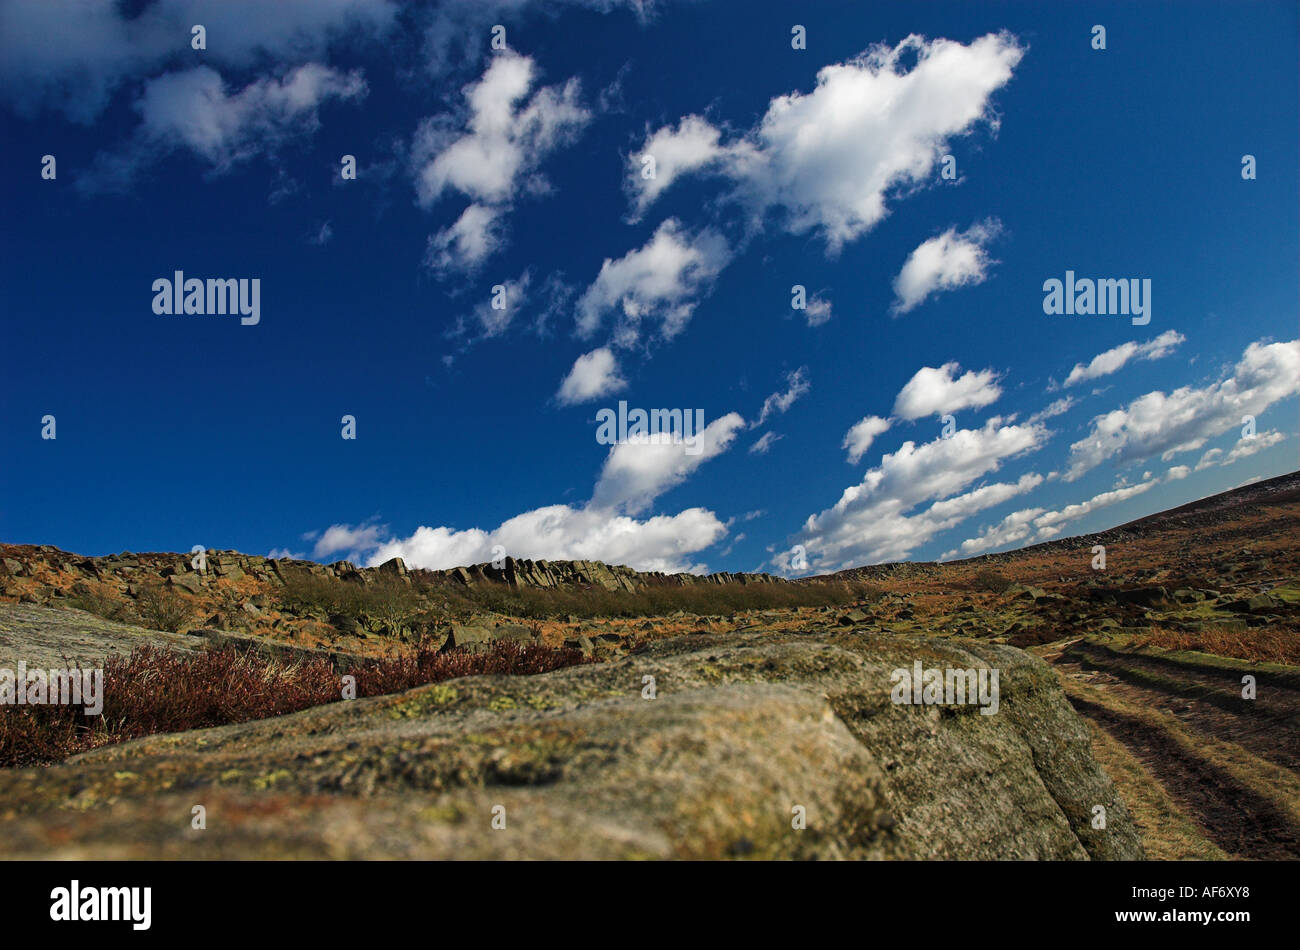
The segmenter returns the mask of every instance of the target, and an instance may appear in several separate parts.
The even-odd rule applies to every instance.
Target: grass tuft
[[[1190,650],[1254,662],[1263,662],[1300,666],[1300,640],[1294,632],[1275,627],[1258,627],[1236,630],[1208,625],[1204,630],[1193,632],[1176,631],[1154,626],[1150,632],[1135,640],[1134,645],[1139,647],[1152,646],[1170,650]]]

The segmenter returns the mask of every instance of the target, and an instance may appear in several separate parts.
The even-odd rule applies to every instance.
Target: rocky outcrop
[[[487,563],[440,571],[421,571],[421,575],[443,579],[468,586],[491,583],[503,583],[516,588],[539,588],[584,587],[633,592],[650,586],[737,583],[785,583],[783,579],[764,574],[722,572],[705,575],[640,572],[624,566],[609,565],[596,561],[554,561],[505,558],[500,567]]]
[[[416,577],[427,583],[470,585],[497,583],[516,588],[556,588],[569,587],[635,591],[651,586],[738,583],[787,583],[783,579],[765,574],[719,572],[707,575],[640,572],[628,567],[593,561],[556,561],[504,558],[501,568],[488,563],[443,570],[412,570],[398,557],[372,568],[359,568],[345,560],[326,565],[311,561],[263,558],[232,551],[208,551],[205,571],[195,570],[191,555],[164,553],[124,554],[87,558],[48,546],[0,545],[0,597],[38,590],[51,597],[68,596],[77,582],[92,581],[109,583],[125,596],[132,585],[163,583],[181,593],[202,594],[216,579],[239,580],[248,577],[272,586],[282,586],[291,576],[304,574],[345,579],[365,585],[387,577],[410,583]],[[23,578],[42,580],[40,584],[22,583]]]
[[[20,659],[30,668],[63,668],[72,663],[99,665],[110,655],[125,656],[140,645],[191,652],[201,647],[194,639],[179,634],[150,630],[109,620],[80,610],[70,609],[59,610],[27,604],[0,604],[0,668],[15,669]]]
[[[465,677],[394,695],[331,704],[276,719],[139,740],[86,753],[54,767],[0,773],[0,801],[5,802],[7,855],[45,858],[936,858],[1140,859],[1143,851],[1127,810],[1091,755],[1088,734],[1045,663],[1006,646],[830,632],[821,635],[694,635],[659,641],[613,663],[580,666],[535,677]],[[923,664],[1000,670],[998,713],[982,716],[976,706],[904,706],[891,701],[891,670]],[[206,808],[206,830],[190,827],[194,805]],[[1106,827],[1092,827],[1100,805]]]
[[[435,640],[441,641],[438,647],[441,652],[446,652],[456,649],[467,650],[471,652],[489,652],[497,640],[510,641],[521,645],[540,644],[540,637],[527,626],[521,624],[471,625],[454,623],[447,625],[446,630],[435,633]]]

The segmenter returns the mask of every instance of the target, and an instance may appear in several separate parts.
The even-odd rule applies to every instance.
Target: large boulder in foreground
[[[86,753],[55,767],[0,773],[0,823],[9,856],[121,858],[766,858],[1037,859],[1140,858],[1143,851],[1128,812],[1090,753],[1088,734],[1044,662],[1007,646],[848,633],[692,636],[660,641],[620,660],[527,677],[472,677],[241,725],[154,737]],[[978,706],[916,706],[891,703],[891,670],[923,665],[1000,669],[999,712],[981,716]],[[206,809],[206,830],[191,828],[194,805]],[[1097,805],[1105,808],[1105,829],[1091,827]],[[792,828],[798,808],[806,815],[806,829]]]

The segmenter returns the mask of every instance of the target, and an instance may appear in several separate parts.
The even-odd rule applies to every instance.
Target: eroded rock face
[[[165,553],[125,554],[86,558],[48,546],[0,545],[7,554],[0,558],[0,595],[7,593],[9,578],[64,576],[70,580],[104,580],[125,592],[129,583],[165,580],[168,586],[186,594],[202,594],[212,577],[235,581],[247,577],[276,587],[295,575],[341,578],[365,585],[385,576],[409,582],[413,574],[401,558],[393,558],[374,568],[359,568],[344,560],[325,565],[316,562],[245,555],[235,551],[210,551],[205,572],[196,572],[189,555]],[[628,567],[593,561],[554,561],[507,558],[498,567],[487,563],[442,570],[424,570],[413,573],[430,582],[471,586],[500,582],[516,588],[540,588],[583,587],[634,592],[649,586],[742,583],[784,583],[782,579],[766,574],[722,572],[706,575],[641,572]],[[15,592],[31,586],[14,585]]]
[[[783,579],[766,574],[721,572],[705,575],[683,573],[641,572],[625,566],[604,564],[598,561],[557,561],[518,559],[506,557],[499,567],[485,563],[445,570],[422,572],[426,575],[468,586],[492,583],[504,583],[513,587],[552,589],[572,586],[602,588],[606,590],[635,592],[649,586],[742,583],[785,583]]]
[[[472,677],[424,687],[402,694],[334,704],[276,719],[142,740],[89,752],[56,767],[0,773],[0,807],[8,854],[27,857],[267,858],[271,857],[408,858],[1141,858],[1142,850],[1130,816],[1091,754],[1087,733],[1044,662],[1001,645],[829,632],[824,634],[697,635],[658,641],[623,659],[530,677]],[[981,716],[978,706],[911,706],[892,703],[890,672],[920,660],[927,666],[999,669],[999,712]],[[207,830],[190,827],[194,804],[207,809]],[[1105,830],[1091,827],[1097,805],[1105,808]],[[806,815],[806,829],[795,829],[798,808]]]
[[[150,630],[109,620],[80,610],[70,609],[57,610],[33,605],[0,603],[0,667],[14,670],[21,659],[30,668],[62,668],[73,662],[92,666],[99,665],[110,655],[126,656],[139,646],[147,646],[191,652],[199,648],[193,640],[179,634]]]
[[[505,640],[521,644],[540,644],[540,639],[524,624],[506,624],[493,627],[459,624],[453,623],[448,626],[445,639],[440,646],[441,651],[460,650],[468,650],[472,652],[489,652],[496,641]]]

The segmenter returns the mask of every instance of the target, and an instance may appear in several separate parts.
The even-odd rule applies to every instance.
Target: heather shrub
[[[142,591],[136,601],[135,610],[142,624],[151,629],[173,632],[181,632],[193,617],[193,606],[181,595],[159,587],[151,587]]]
[[[132,622],[134,618],[127,604],[110,586],[99,581],[87,581],[74,590],[74,596],[67,601],[71,606],[103,618],[120,622]]]
[[[142,646],[126,657],[112,656],[104,664],[103,714],[88,718],[77,705],[0,705],[0,767],[46,764],[100,746],[153,734],[175,732],[271,717],[342,700],[342,678],[325,658],[288,663],[230,647],[193,654]],[[475,654],[459,651],[440,653],[426,645],[402,655],[366,661],[348,671],[356,677],[357,697],[387,694],[456,677],[481,674],[531,675],[586,662],[579,650],[499,641],[487,652]]]
[[[280,606],[293,614],[311,616],[349,630],[359,624],[372,632],[409,641],[418,639],[420,632],[447,620],[460,618],[450,614],[425,592],[398,577],[384,574],[372,575],[367,582],[317,575],[304,571],[287,575],[278,597]]]
[[[990,568],[984,568],[974,573],[969,582],[970,590],[997,593],[1003,593],[1011,587],[1013,582],[1003,574]]]

